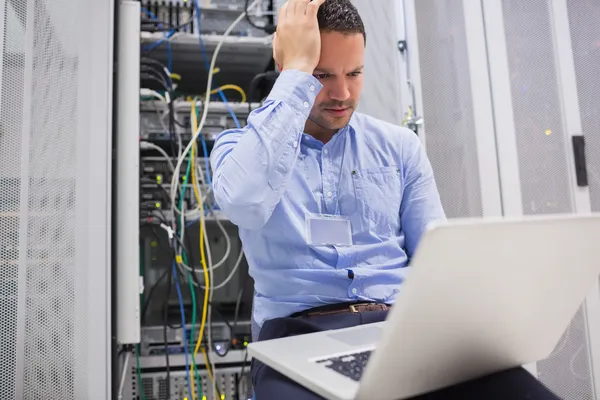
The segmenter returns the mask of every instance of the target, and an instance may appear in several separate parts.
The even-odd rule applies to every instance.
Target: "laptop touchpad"
[[[369,345],[377,343],[381,334],[381,327],[377,326],[365,326],[365,327],[349,330],[345,330],[337,332],[333,332],[328,335],[331,338],[353,347]]]

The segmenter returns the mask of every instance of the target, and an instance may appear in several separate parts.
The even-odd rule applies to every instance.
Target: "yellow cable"
[[[198,184],[197,178],[195,172],[195,166],[192,160],[192,178],[194,191],[198,204],[200,204],[200,249],[205,282],[205,293],[201,326],[199,333],[203,334],[207,318],[209,293],[209,289],[210,285],[204,245],[204,237],[205,233],[204,228],[205,224],[204,217],[203,201],[197,184]],[[214,384],[214,377],[209,364],[205,345],[201,349],[206,365],[207,372],[212,383]],[[194,355],[195,358],[201,342],[201,336],[199,336]],[[195,143],[192,148],[192,159],[195,159],[195,155],[197,146]]]
[[[176,80],[180,80],[182,79],[181,75],[180,75],[176,73],[171,73],[170,76],[171,78]]]
[[[194,369],[196,364],[196,353],[194,353],[191,365],[191,371],[190,378],[192,379],[191,388],[192,392],[191,394],[192,400],[197,400],[196,389],[196,381],[194,373]],[[191,116],[192,125],[195,126],[197,123],[195,108],[195,103],[192,103]],[[193,171],[195,167],[193,162],[194,158],[193,148],[192,147],[191,161],[190,159],[191,164],[190,168],[192,169],[192,182],[194,182],[195,175]],[[199,342],[202,337],[202,332],[199,332]]]
[[[247,96],[245,92],[240,86],[232,84],[227,84],[211,91],[210,93],[211,95],[218,94],[221,89],[221,91],[226,90],[234,90],[241,94],[241,103],[245,103],[247,99]]]
[[[197,343],[194,350],[193,358],[195,360],[200,349],[207,317],[209,294],[209,289],[210,285],[204,245],[204,228],[205,224],[204,219],[204,213],[202,196],[198,186],[198,181],[196,175],[195,161],[197,144],[193,143],[191,150],[191,175],[193,191],[199,206],[200,218],[200,250],[203,270],[205,283],[205,290],[202,317]],[[194,133],[197,129],[197,119],[195,101],[192,101],[191,112],[191,122]],[[214,377],[209,365],[205,347],[201,348],[209,378],[214,385]],[[193,397],[196,397],[194,392]]]

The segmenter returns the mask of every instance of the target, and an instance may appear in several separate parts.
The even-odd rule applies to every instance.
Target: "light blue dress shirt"
[[[224,131],[217,139],[211,154],[214,192],[217,203],[234,224],[238,225],[251,276],[255,279],[254,321],[260,326],[268,319],[287,316],[302,310],[333,303],[364,301],[393,303],[402,286],[409,261],[427,225],[445,218],[431,168],[418,137],[411,131],[358,113],[354,114],[348,126],[342,129],[325,145],[302,132],[308,115],[322,86],[314,76],[298,71],[287,70],[281,74],[263,106],[252,113],[245,129]],[[350,219],[352,231],[353,247],[311,246],[306,241],[306,214],[333,214],[337,213]]]

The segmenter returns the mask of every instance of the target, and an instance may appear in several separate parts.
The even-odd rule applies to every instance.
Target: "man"
[[[363,84],[363,72],[366,37],[362,20],[350,0],[290,0],[280,9],[277,31],[274,40],[274,57],[281,74],[263,106],[251,114],[245,129],[225,131],[218,137],[211,155],[214,190],[217,202],[233,223],[237,224],[255,286],[254,315],[255,335],[261,340],[382,321],[402,286],[407,266],[428,223],[445,218],[430,164],[417,136],[413,132],[355,112]],[[252,367],[254,389],[258,400],[279,399],[312,399],[318,397],[255,360]],[[351,312],[349,304],[360,304],[357,312]]]

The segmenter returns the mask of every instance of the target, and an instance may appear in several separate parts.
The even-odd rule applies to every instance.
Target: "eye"
[[[362,71],[357,71],[353,72],[349,74],[348,75],[352,77],[356,77],[362,74]]]
[[[330,76],[329,74],[315,74],[313,75],[316,79],[321,80],[331,77]]]

